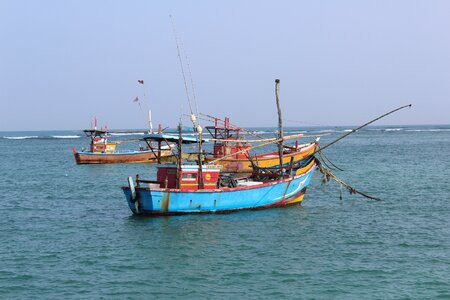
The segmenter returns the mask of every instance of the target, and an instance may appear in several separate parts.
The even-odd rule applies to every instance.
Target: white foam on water
[[[82,137],[78,135],[62,135],[64,136],[56,135],[51,136],[56,139],[74,139]]]
[[[35,139],[39,137],[37,136],[5,136],[2,138],[16,140],[31,139]]]

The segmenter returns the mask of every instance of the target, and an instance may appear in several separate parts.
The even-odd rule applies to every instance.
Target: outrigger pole
[[[380,201],[382,200],[380,198],[374,197],[357,190],[339,178],[331,172],[331,170],[324,166],[324,164],[316,157],[316,161],[320,171],[324,176],[322,180],[322,184],[326,184],[330,179],[334,180],[342,186],[348,189],[351,194],[358,194],[370,199]],[[378,117],[354,129],[328,144],[314,152],[313,155],[320,152],[325,149],[351,134],[372,123],[386,116],[404,108],[413,106],[410,104],[408,105],[402,106]],[[340,197],[342,200],[342,191]]]
[[[402,109],[413,106],[411,105],[413,104],[408,104],[395,109],[376,118],[356,128],[345,134],[328,144],[323,147],[320,148],[313,153],[314,154],[320,152],[334,144],[340,140],[352,134],[374,122],[391,114]]]

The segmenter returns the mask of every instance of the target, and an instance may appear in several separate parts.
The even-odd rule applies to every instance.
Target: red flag
[[[138,80],[139,85],[140,84],[144,84],[144,80]]]

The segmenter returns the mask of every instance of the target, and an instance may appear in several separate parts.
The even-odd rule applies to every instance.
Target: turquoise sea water
[[[141,178],[148,178],[155,174],[155,166],[146,164],[98,165],[75,165],[71,150],[72,145],[79,149],[88,142],[81,132],[0,132],[1,201],[0,210],[0,299],[121,298],[139,299],[160,298],[207,299],[268,299],[281,298],[306,299],[450,299],[450,126],[391,126],[387,127],[370,127],[352,135],[326,150],[327,157],[344,171],[334,171],[343,180],[360,190],[384,200],[377,202],[344,192],[341,201],[337,184],[329,184],[324,192],[318,172],[313,180],[301,206],[217,215],[195,215],[145,218],[132,216],[119,186],[125,185],[127,176],[141,174]],[[321,139],[322,146],[346,132],[346,127],[326,128],[305,128],[306,134],[331,133]],[[275,129],[259,129],[268,137]]]

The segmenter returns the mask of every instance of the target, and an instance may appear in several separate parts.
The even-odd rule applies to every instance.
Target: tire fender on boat
[[[133,180],[131,176],[129,176],[128,179],[128,183],[130,190],[131,195],[130,197],[130,201],[134,204],[136,212],[137,213],[139,214],[139,201],[137,201],[136,192]]]

